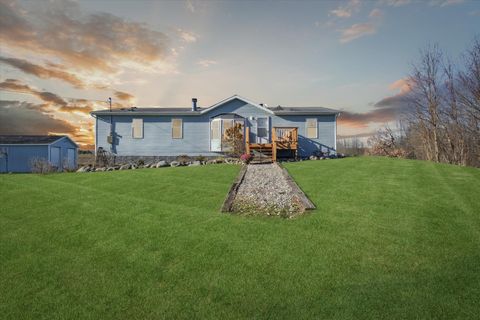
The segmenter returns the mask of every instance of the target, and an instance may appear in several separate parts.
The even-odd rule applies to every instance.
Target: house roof
[[[241,96],[237,95],[234,95],[217,103],[207,108],[203,108],[197,107],[197,111],[192,111],[192,108],[178,107],[163,107],[141,108],[134,107],[130,108],[115,109],[111,111],[107,109],[105,110],[100,110],[91,112],[92,115],[193,115],[193,116],[207,113],[233,100],[237,99],[245,102],[274,115],[315,115],[320,114],[324,115],[329,114],[339,114],[339,111],[332,109],[320,107],[279,107],[269,108],[262,104],[259,104]]]
[[[61,139],[67,138],[71,141],[76,145],[77,144],[66,135],[0,135],[0,144],[19,145],[25,144],[44,145],[48,145],[53,143]]]
[[[300,114],[304,115],[313,114],[311,115],[318,114],[338,114],[341,112],[340,111],[328,108],[322,107],[290,107],[276,106],[278,107],[268,108],[271,110],[277,115],[296,115]]]

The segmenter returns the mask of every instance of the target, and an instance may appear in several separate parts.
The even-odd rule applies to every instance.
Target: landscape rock
[[[123,164],[125,165],[121,165],[119,168],[119,170],[127,170],[131,168],[131,165],[129,164]]]
[[[193,162],[188,165],[190,166],[198,166],[202,165],[201,161],[193,161]]]
[[[180,162],[176,161],[172,161],[170,164],[171,167],[176,167],[180,166]]]
[[[87,170],[88,166],[83,166],[79,168],[76,172],[87,172]]]
[[[113,171],[116,169],[113,167],[109,167],[105,170],[108,171]]]
[[[312,155],[308,158],[311,160],[318,160],[318,157],[317,157],[313,155]]]
[[[98,167],[100,168],[96,168],[95,171],[96,172],[101,172],[106,171],[106,168],[102,167]]]
[[[157,163],[155,165],[156,168],[167,167],[169,166],[168,162],[161,160],[163,161],[160,161]],[[152,166],[153,168],[153,165]]]
[[[207,165],[213,164],[216,164],[217,162],[217,160],[216,159],[212,159],[207,161],[206,162]]]

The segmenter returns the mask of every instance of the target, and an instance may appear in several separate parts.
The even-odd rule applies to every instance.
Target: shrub
[[[196,157],[195,160],[198,161],[204,162],[208,160],[207,159],[205,156],[200,155]]]
[[[243,154],[240,156],[240,160],[245,163],[248,164],[252,159],[252,155],[250,154]]]
[[[176,159],[180,164],[184,165],[190,162],[191,160],[191,158],[187,155],[179,155]]]
[[[54,166],[44,158],[40,158],[36,157],[30,160],[30,165],[32,173],[36,173],[45,174],[54,172],[58,171],[58,168]]]

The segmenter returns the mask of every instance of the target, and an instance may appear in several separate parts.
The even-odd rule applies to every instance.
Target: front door
[[[217,152],[221,152],[222,142],[222,138],[221,140],[222,134],[221,135],[222,130],[222,126],[221,119],[213,119],[211,122],[210,144],[211,151]]]
[[[258,117],[256,121],[256,142],[259,143],[269,143],[269,118],[267,117]]]

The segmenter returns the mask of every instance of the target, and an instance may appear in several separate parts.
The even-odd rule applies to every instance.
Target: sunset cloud
[[[130,102],[134,100],[134,96],[131,94],[126,92],[120,91],[116,91],[115,90],[114,95],[117,99],[124,101],[126,101]]]
[[[192,43],[197,41],[196,35],[191,32],[186,31],[181,29],[178,29],[178,31],[180,38],[184,41],[188,43]]]
[[[464,2],[464,0],[432,0],[428,3],[432,6],[438,6],[443,7],[460,4]]]
[[[374,123],[387,123],[395,120],[398,115],[398,111],[396,107],[386,107],[384,108],[375,109],[371,111],[363,113],[355,113],[342,111],[341,115],[339,116],[338,121],[339,125],[351,128],[359,129],[363,129],[368,128],[369,124]]]
[[[51,92],[37,90],[22,82],[18,80],[14,79],[7,79],[0,83],[0,89],[21,93],[28,94],[33,96],[39,99],[46,104],[42,105],[42,109],[49,107],[57,111],[70,113],[74,112],[78,112],[87,114],[95,109],[92,103],[84,99],[72,99],[70,102],[57,95]]]
[[[18,101],[10,101],[0,100],[0,134],[8,134],[41,135],[55,133],[62,133],[74,136],[77,131],[77,127],[64,120],[57,119],[52,116],[41,111],[42,109],[41,105]]]
[[[201,60],[197,62],[197,64],[203,67],[208,67],[214,65],[218,64],[217,63],[217,61],[213,60],[203,59],[205,60]]]
[[[344,29],[341,31],[341,35],[340,42],[343,43],[347,43],[353,40],[369,35],[375,34],[377,30],[376,31],[376,26],[372,23],[369,22],[365,23],[355,24],[348,28]]]
[[[160,61],[165,62],[171,52],[170,48],[171,40],[166,34],[151,29],[142,23],[132,22],[108,13],[101,13],[85,14],[79,8],[77,3],[71,2],[44,2],[34,10],[21,7],[16,1],[8,0],[1,0],[0,5],[0,40],[4,46],[36,52],[40,54],[46,54],[61,59],[63,63],[76,70],[95,70],[103,72],[116,72],[121,65],[150,65]]]
[[[56,78],[71,84],[77,88],[85,88],[86,84],[75,75],[58,69],[57,69],[52,65],[48,68],[32,63],[24,59],[20,59],[4,57],[0,56],[0,62],[9,65],[22,71],[25,73],[33,75],[43,79]]]
[[[330,11],[329,15],[338,17],[339,18],[347,18],[351,17],[353,13],[358,11],[361,4],[360,0],[350,0],[346,5],[337,7],[336,9]]]
[[[382,3],[389,6],[398,7],[406,5],[412,2],[410,1],[412,0],[382,0],[381,3]]]

